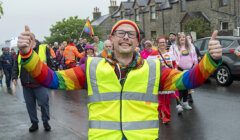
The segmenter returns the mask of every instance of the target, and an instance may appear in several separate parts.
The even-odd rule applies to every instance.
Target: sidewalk
[[[7,91],[6,87],[0,87],[0,140],[79,140],[80,136],[69,128],[66,127],[60,123],[53,119],[51,119],[50,124],[52,127],[52,131],[48,132],[45,132],[42,123],[40,115],[41,114],[38,110],[38,117],[40,121],[39,124],[39,130],[33,133],[29,133],[28,129],[31,125],[26,108],[25,103],[18,98],[17,97],[15,93],[15,89],[13,89],[13,91],[10,95]],[[17,89],[17,92],[20,92],[21,95],[23,93]]]

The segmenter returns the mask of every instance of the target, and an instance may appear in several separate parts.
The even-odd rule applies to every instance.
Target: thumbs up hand
[[[31,48],[35,47],[36,43],[34,34],[30,32],[30,30],[28,26],[25,26],[25,31],[21,33],[19,37],[18,38],[17,46],[23,55],[24,54],[25,54],[29,52]]]
[[[212,34],[211,38],[208,45],[208,50],[211,56],[214,60],[218,60],[221,59],[222,55],[222,46],[221,46],[219,41],[216,39],[218,32],[216,29]]]

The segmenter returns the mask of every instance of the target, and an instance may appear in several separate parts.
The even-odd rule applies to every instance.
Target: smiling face
[[[113,44],[114,53],[117,55],[132,54],[134,54],[133,53],[135,49],[139,44],[136,31],[134,27],[128,24],[123,24],[118,27],[110,38]],[[127,32],[122,38],[123,33],[122,32]],[[117,32],[120,31],[122,31],[121,32]],[[131,38],[129,37],[130,35],[131,37]],[[135,35],[136,37],[134,37]]]
[[[86,54],[87,52],[87,56],[94,56],[94,51],[91,49],[87,49]]]
[[[167,49],[167,44],[165,39],[164,38],[160,38],[158,41],[158,46],[160,51],[163,51]]]
[[[186,36],[184,34],[180,34],[178,37],[180,45],[185,45],[186,43]]]
[[[145,48],[143,48],[147,51],[151,52],[152,48],[152,44],[150,42],[146,42],[148,43],[145,43]]]

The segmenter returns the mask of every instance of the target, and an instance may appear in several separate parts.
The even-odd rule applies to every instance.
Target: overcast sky
[[[0,0],[3,2],[3,6],[4,14],[0,20],[0,44],[4,42],[4,41],[13,37],[17,37],[24,29],[24,25],[29,25],[31,31],[35,33],[36,37],[41,40],[43,40],[44,36],[49,36],[50,32],[49,31],[50,27],[58,21],[60,21],[64,18],[67,18],[71,16],[77,16],[84,19],[89,16],[92,20],[92,14],[94,7],[98,6],[103,15],[108,13],[108,7],[110,4],[110,0]],[[119,5],[121,1],[127,1],[125,0],[117,0],[117,5]]]

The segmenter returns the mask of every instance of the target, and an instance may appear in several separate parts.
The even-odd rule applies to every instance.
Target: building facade
[[[194,18],[199,17],[203,18],[207,22],[208,22],[212,30],[218,29],[222,35],[235,35],[239,36],[240,24],[240,0],[129,0],[121,2],[120,6],[116,6],[116,0],[111,0],[111,4],[109,8],[115,7],[108,15],[106,19],[101,21],[101,24],[94,26],[100,26],[104,35],[103,39],[105,39],[107,35],[109,35],[111,28],[115,22],[121,19],[129,19],[135,21],[139,26],[143,32],[143,36],[144,36],[148,39],[156,38],[157,36],[165,34],[169,34],[171,32],[177,33],[178,32],[184,31],[184,25],[190,20]],[[98,18],[101,19],[102,15]],[[98,22],[98,19],[94,20]]]

